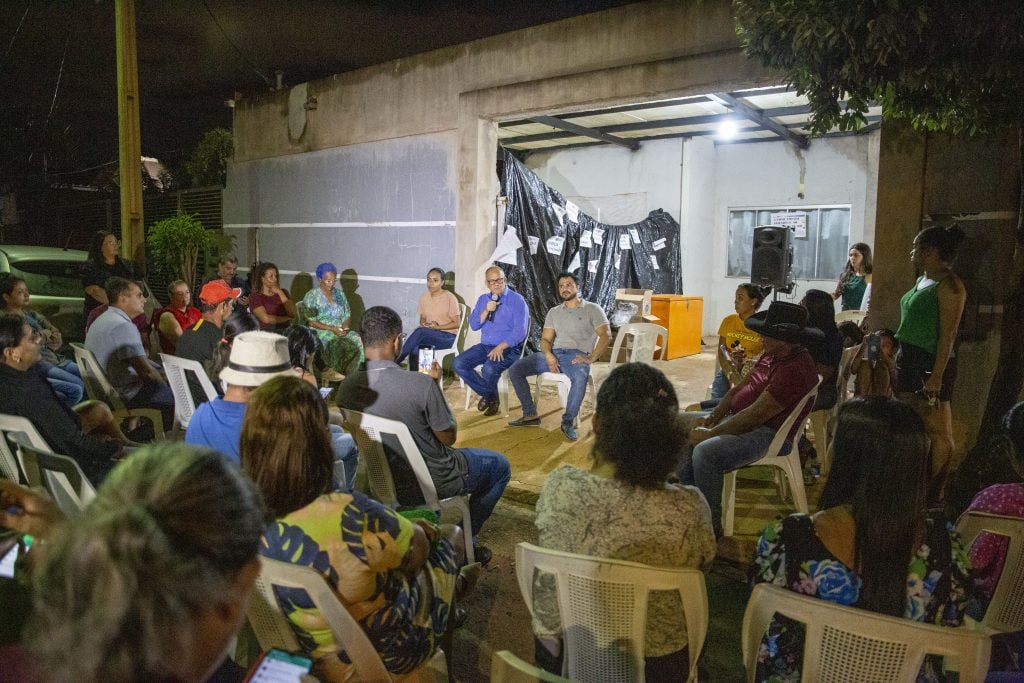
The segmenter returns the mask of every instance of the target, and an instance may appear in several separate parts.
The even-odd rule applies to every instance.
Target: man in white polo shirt
[[[139,285],[135,282],[118,277],[111,277],[105,283],[104,288],[110,305],[108,309],[96,319],[87,332],[85,343],[86,348],[93,353],[107,377],[129,408],[157,408],[162,414],[164,432],[172,428],[174,408],[173,394],[156,365],[149,361],[138,330],[131,320],[144,313],[145,297]]]

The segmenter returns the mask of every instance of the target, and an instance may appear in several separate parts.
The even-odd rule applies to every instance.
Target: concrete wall
[[[629,208],[635,213],[615,215],[619,224],[642,219],[652,209],[663,208],[681,223],[684,293],[704,297],[704,334],[714,334],[722,318],[732,313],[735,288],[744,278],[726,277],[729,210],[750,207],[841,205],[851,206],[850,242],[874,242],[874,198],[877,180],[878,132],[861,136],[814,140],[805,152],[783,142],[717,145],[708,139],[645,141],[636,152],[607,145],[533,154],[525,162],[547,183],[566,195],[581,196],[594,207]],[[798,280],[793,297],[798,301],[808,288],[834,290],[835,278],[822,280]],[[803,198],[798,197],[803,182]]]
[[[742,57],[737,44],[730,3],[726,0],[695,2],[659,0],[627,6],[498,36],[312,82],[294,92],[272,93],[240,101],[234,111],[235,161],[240,163],[404,137],[455,131],[456,154],[445,174],[457,199],[454,257],[458,292],[470,300],[483,289],[483,267],[494,245],[496,121],[539,113],[576,110],[773,83],[760,67]],[[310,97],[317,98],[316,108],[308,112],[301,106]],[[257,190],[275,197],[278,188],[263,186]]]
[[[449,270],[453,267],[455,212],[452,172],[456,136],[449,133],[388,140],[278,158],[236,162],[229,168],[229,181],[224,194],[225,233],[236,235],[240,261],[246,265],[256,258],[257,242],[260,259],[274,261],[281,271],[282,281],[297,298],[310,288],[315,265],[328,260],[337,266],[357,323],[363,307],[381,304],[397,309],[410,329],[417,323],[416,304],[428,269],[436,266]]]

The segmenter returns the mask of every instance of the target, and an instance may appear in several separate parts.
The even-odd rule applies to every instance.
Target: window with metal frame
[[[829,205],[823,206],[729,208],[729,231],[727,277],[745,278],[750,276],[754,228],[765,225],[790,225],[794,227],[792,272],[794,279],[813,279],[830,280],[838,278],[847,261],[850,239],[850,205]]]

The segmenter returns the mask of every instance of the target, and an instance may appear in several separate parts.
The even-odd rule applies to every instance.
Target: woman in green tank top
[[[931,442],[932,485],[930,492],[931,503],[940,500],[951,454],[954,446],[952,432],[951,401],[956,371],[954,345],[966,298],[965,286],[950,267],[964,234],[957,225],[927,227],[916,236],[911,254],[912,263],[921,274],[915,284],[900,300],[901,322],[896,334],[901,346],[897,356],[897,392],[902,395],[913,394],[923,395],[933,409],[925,416]]]
[[[871,282],[872,264],[871,248],[865,243],[855,243],[849,249],[849,259],[841,275],[836,288],[832,295],[833,300],[841,298],[841,307],[843,311],[852,310],[866,309],[865,294]]]

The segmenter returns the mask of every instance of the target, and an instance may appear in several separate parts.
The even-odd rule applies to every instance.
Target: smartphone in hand
[[[426,374],[430,373],[434,360],[434,347],[421,347],[418,351],[418,368],[419,372]]]

